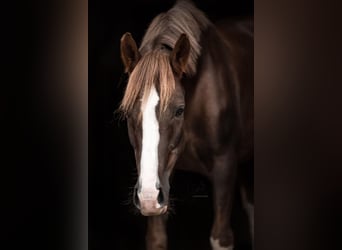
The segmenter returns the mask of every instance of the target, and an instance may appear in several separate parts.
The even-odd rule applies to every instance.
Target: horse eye
[[[176,118],[177,117],[180,117],[183,113],[184,112],[184,108],[182,107],[181,107],[177,109],[175,113]]]

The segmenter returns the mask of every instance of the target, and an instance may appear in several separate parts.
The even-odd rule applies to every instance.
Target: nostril
[[[157,199],[158,203],[162,206],[164,203],[164,197],[163,192],[161,188],[159,188],[159,191]]]
[[[138,189],[136,188],[134,188],[133,201],[134,205],[139,209],[140,209],[140,203],[138,195]]]

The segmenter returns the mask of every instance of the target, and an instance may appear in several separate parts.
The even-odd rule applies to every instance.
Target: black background
[[[137,216],[132,217],[126,206],[121,206],[121,200],[127,200],[127,188],[134,183],[134,162],[125,157],[125,153],[130,154],[124,123],[110,123],[123,88],[117,86],[122,70],[119,54],[119,38],[125,31],[131,31],[137,41],[142,34],[149,20],[172,2],[150,1],[155,8],[142,8],[143,3],[127,1],[109,3],[89,1],[89,18],[86,0],[36,1],[6,1],[2,2],[1,29],[1,69],[0,192],[1,196],[0,249],[34,249],[39,250],[88,249],[88,242],[91,249],[121,249],[119,244],[139,247],[143,241],[144,221]],[[255,136],[255,245],[258,250],[285,250],[342,249],[341,240],[342,210],[341,131],[341,56],[342,33],[340,27],[340,1],[281,0],[277,1],[257,0],[255,4]],[[184,181],[180,181],[173,191],[179,199],[171,227],[178,229],[171,236],[179,239],[182,246],[207,245],[211,219],[202,220],[205,211],[211,211],[209,199],[193,199],[192,194],[210,191],[200,177],[181,173],[178,178],[195,181],[184,191]],[[198,1],[213,18],[234,13],[252,12],[251,5],[227,1],[228,7],[224,7],[225,1]],[[81,71],[80,84],[75,84],[70,72],[78,72],[78,65],[87,64],[87,41],[89,40],[89,96],[82,105],[75,100],[88,86],[86,70]],[[68,42],[76,38],[77,47],[72,49],[61,47],[61,40]],[[82,159],[75,157],[89,144],[89,174],[87,169],[88,155],[83,152]],[[88,194],[88,184],[78,184],[88,173],[89,177],[89,202],[83,200]],[[89,142],[83,133],[82,140],[75,140],[75,135],[81,130],[89,134]],[[87,113],[89,103],[89,122],[78,118],[79,113]],[[195,203],[202,209],[190,209],[186,201]],[[89,25],[89,34],[80,38],[80,30],[87,30]],[[81,56],[72,53],[81,46]],[[87,219],[89,219],[89,235],[79,233],[88,230]],[[121,151],[116,151],[114,145],[120,145]],[[178,228],[178,220],[182,223],[183,229]],[[117,168],[124,163],[128,168]],[[73,33],[67,30],[74,25]],[[70,85],[76,91],[71,94]],[[55,60],[56,53],[61,59]]]
[[[131,32],[139,46],[142,37],[152,19],[161,12],[167,11],[175,1],[124,1],[119,4],[115,1],[89,1],[89,97],[90,108],[89,119],[89,150],[89,243],[90,249],[144,249],[146,218],[136,213],[131,201],[130,193],[136,181],[135,161],[132,149],[129,144],[125,121],[120,121],[114,113],[122,97],[125,85],[120,83],[120,79],[123,69],[120,57],[119,45],[121,36],[126,32]],[[211,189],[206,179],[191,173],[177,172],[171,184],[171,201],[173,206],[168,225],[169,243],[170,249],[210,249],[209,241],[212,219]],[[206,13],[210,20],[214,22],[223,18],[238,16],[253,16],[253,1],[196,1],[196,5]],[[239,249],[248,249],[243,239],[235,245],[241,244]]]

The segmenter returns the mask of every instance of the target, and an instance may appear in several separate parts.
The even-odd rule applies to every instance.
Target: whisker
[[[128,186],[127,196],[128,198],[122,201],[121,204],[128,207],[127,209],[130,214],[135,215],[135,216],[140,215],[140,213],[139,209],[137,209],[133,202],[134,188],[135,188],[134,186],[130,186],[129,188]]]

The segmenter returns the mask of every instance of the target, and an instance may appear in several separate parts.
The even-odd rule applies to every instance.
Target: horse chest
[[[186,141],[184,149],[177,162],[175,167],[178,169],[194,172],[207,176],[210,174],[212,167],[212,155],[211,151],[204,139],[199,137],[195,137]]]

